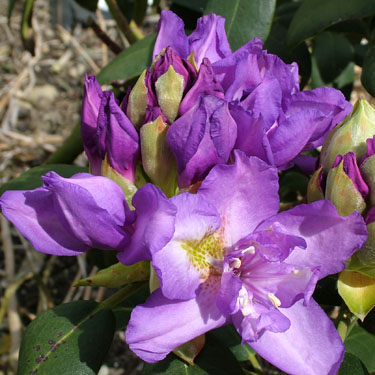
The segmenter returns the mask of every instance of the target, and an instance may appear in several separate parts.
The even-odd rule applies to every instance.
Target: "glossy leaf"
[[[128,323],[129,322],[131,313],[135,306],[144,303],[150,294],[149,287],[148,285],[145,285],[135,293],[112,309],[116,319],[116,330],[124,330]]]
[[[45,175],[48,171],[54,171],[63,177],[70,177],[77,173],[88,172],[88,168],[71,165],[57,164],[49,164],[32,168],[23,173],[22,175],[4,184],[0,188],[0,195],[8,190],[29,190],[34,189],[42,185],[41,176]]]
[[[163,374],[178,375],[242,375],[243,373],[241,368],[230,350],[226,347],[211,334],[213,333],[208,333],[206,336],[206,344],[202,351],[196,358],[194,367],[190,365],[178,358],[173,354],[168,355],[166,359],[154,364],[145,364],[143,371],[143,375],[165,375]]]
[[[215,329],[210,333],[223,344],[229,348],[238,361],[248,361],[250,356],[255,355],[255,351],[247,344],[242,345],[240,336],[232,325],[228,325]]]
[[[209,0],[204,14],[215,13],[225,17],[226,21],[225,26],[226,31],[229,42],[234,51],[255,37],[260,37],[264,42],[269,34],[276,3],[276,0],[235,0],[231,1],[225,0]]]
[[[374,353],[375,343],[375,336],[368,332],[364,329],[356,325],[351,331],[345,340],[346,351],[358,357],[365,365],[369,372],[375,372],[375,357]]]
[[[194,11],[199,13],[203,13],[204,10],[207,5],[207,0],[173,0],[173,3],[186,8]]]
[[[374,44],[370,44],[367,49],[363,62],[363,66],[361,78],[361,81],[366,90],[373,96],[375,95],[375,46]]]
[[[19,362],[18,375],[34,374],[41,375],[64,375],[69,374],[92,375],[97,373],[100,368],[112,341],[115,328],[115,319],[111,310],[105,310],[95,311],[99,304],[93,301],[77,301],[58,306],[41,314],[28,326],[21,344]]]
[[[359,359],[354,355],[350,353],[345,353],[344,361],[342,363],[339,370],[338,375],[368,375],[369,373],[368,371],[360,359]]]
[[[112,61],[101,70],[97,77],[100,84],[108,84],[115,80],[124,80],[126,81],[136,77],[142,73],[144,69],[151,64],[153,48],[155,43],[156,35],[152,34],[137,42],[127,48],[113,59]]]
[[[349,19],[366,17],[375,14],[375,2],[372,0],[329,0],[304,0],[294,16],[289,29],[287,40],[289,45],[295,45],[332,25]]]
[[[141,261],[130,266],[126,266],[121,263],[117,263],[107,268],[101,270],[96,274],[90,277],[77,281],[73,286],[101,286],[114,288],[115,287],[119,287],[129,283],[148,280],[150,272],[150,266],[149,262],[145,261]]]
[[[326,82],[331,82],[340,75],[348,64],[354,59],[354,50],[350,42],[342,35],[331,32],[324,32],[315,37],[315,43],[314,54],[322,79]]]

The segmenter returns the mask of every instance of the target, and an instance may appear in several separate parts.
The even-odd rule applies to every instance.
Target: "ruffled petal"
[[[283,371],[291,375],[336,375],[343,358],[345,348],[333,324],[316,302],[312,299],[308,306],[304,306],[301,300],[288,309],[280,309],[280,312],[290,320],[291,324],[290,328],[281,334],[265,331],[263,335],[255,342],[249,343],[257,353],[265,359]]]
[[[206,202],[203,198],[195,194],[184,193],[170,199],[177,208],[175,231],[172,239],[164,248],[153,255],[152,262],[160,281],[162,292],[167,298],[174,299],[187,299],[194,298],[197,294],[200,284],[209,277],[211,264],[214,259],[219,260],[223,258],[223,253],[220,236],[214,232],[220,228],[221,222],[220,217],[216,209],[211,204]]]
[[[123,228],[132,222],[133,218],[121,189],[117,184],[107,178],[85,174],[78,174],[69,179],[61,177],[54,172],[49,172],[43,177],[44,187],[29,191],[9,191],[3,194],[1,201],[3,213],[33,244],[37,250],[46,253],[60,255],[75,255],[90,248],[111,249],[121,250],[130,239]]]
[[[151,363],[159,361],[166,357],[166,355],[180,345],[208,331],[224,325],[229,321],[220,313],[216,306],[215,300],[220,284],[220,280],[212,280],[209,287],[203,288],[197,298],[185,301],[177,300],[171,300],[164,297],[160,289],[156,290],[149,298],[145,304],[137,306],[133,311],[126,332],[126,341],[133,352],[145,361]]]
[[[119,261],[126,265],[130,265],[142,260],[150,260],[153,253],[163,248],[169,242],[173,235],[175,229],[174,224],[175,224],[176,208],[172,202],[166,198],[159,188],[151,184],[147,184],[138,190],[133,198],[132,203],[136,210],[136,220],[134,224],[134,232],[132,233],[131,240],[124,250],[117,255]]]
[[[161,17],[159,21],[158,30],[158,35],[154,46],[153,55],[153,60],[165,47],[171,46],[174,51],[182,58],[187,58],[189,54],[189,42],[184,30],[184,24],[181,18],[179,17],[171,11],[167,10],[163,10],[161,13]]]
[[[200,66],[204,57],[206,57],[213,63],[230,55],[232,52],[227,39],[225,29],[225,19],[214,14],[208,14],[198,19],[196,29],[190,34],[188,38],[190,49],[194,53],[194,57],[198,67]]]
[[[239,240],[253,231],[259,223],[277,212],[279,208],[278,183],[278,179],[277,170],[255,157],[248,157],[240,151],[234,150],[235,162],[231,165],[218,165],[213,168],[203,182],[197,194],[202,196],[209,202],[216,207],[223,219],[223,226],[226,246],[232,246]]]
[[[284,262],[295,266],[299,269],[309,268],[312,269],[318,268],[321,272],[319,278],[342,271],[345,267],[344,261],[348,259],[351,255],[363,245],[367,238],[367,233],[366,226],[361,216],[356,212],[349,216],[341,217],[332,203],[324,200],[325,201],[317,201],[307,205],[303,204],[268,219],[259,226],[258,230],[265,229],[276,222],[287,228],[288,232],[305,239],[307,246],[306,251],[296,248]]]

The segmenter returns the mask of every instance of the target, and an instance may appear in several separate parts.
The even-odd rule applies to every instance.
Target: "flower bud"
[[[324,199],[324,193],[322,185],[323,179],[323,169],[321,166],[312,176],[308,184],[307,193],[307,199],[308,203],[311,203],[315,201]]]
[[[343,156],[338,155],[332,168],[328,173],[326,185],[325,198],[330,200],[336,207],[341,216],[347,216],[356,211],[363,213],[366,207],[365,199],[367,196],[369,191],[368,187],[362,178],[358,167],[354,153],[351,152]]]
[[[338,289],[339,293],[349,308],[351,312],[363,321],[366,316],[375,305],[375,278],[371,278],[358,272],[345,270],[340,274],[338,282]]]
[[[175,194],[177,182],[177,168],[175,159],[166,141],[166,137],[168,129],[168,125],[164,123],[160,115],[155,121],[143,125],[140,131],[142,160],[144,170],[154,184],[160,187],[167,196],[171,196]]]
[[[147,107],[153,100],[153,96],[152,91],[148,89],[146,81],[150,80],[150,73],[146,68],[142,74],[141,74],[129,95],[126,111],[128,117],[135,127],[139,129],[144,122]]]
[[[375,206],[375,137],[366,140],[367,146],[367,152],[360,165],[360,170],[363,178],[367,184],[370,190],[370,201],[371,205]]]
[[[322,149],[320,161],[324,168],[324,172],[327,173],[332,166],[338,154],[343,155],[349,152],[354,152],[358,160],[362,159],[366,153],[366,139],[371,138],[375,135],[375,108],[364,100],[361,100],[356,103],[352,112],[343,123],[332,130],[332,131],[326,139]]]

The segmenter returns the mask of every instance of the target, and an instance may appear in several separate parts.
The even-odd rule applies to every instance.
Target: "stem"
[[[124,300],[132,295],[140,289],[145,285],[146,285],[146,282],[136,282],[138,283],[129,284],[119,290],[114,294],[102,302],[100,304],[95,310],[94,313],[96,313],[102,310],[106,309],[110,309],[116,306]]]
[[[111,14],[115,21],[118,27],[121,32],[128,40],[130,44],[134,44],[137,40],[141,39],[139,33],[135,33],[134,31],[134,27],[130,25],[118,6],[117,2],[114,0],[106,0],[106,2]]]
[[[346,339],[349,334],[356,324],[358,320],[358,317],[354,315],[350,317],[349,323],[347,327],[345,338]]]
[[[249,355],[249,360],[254,369],[255,372],[261,374],[263,374],[263,371],[261,365],[259,363],[258,359],[256,358],[256,354],[254,353]]]

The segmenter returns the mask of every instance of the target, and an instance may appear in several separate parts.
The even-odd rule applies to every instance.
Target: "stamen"
[[[268,297],[269,301],[270,300],[274,307],[278,308],[281,304],[281,301],[272,293],[268,293],[267,297]]]
[[[294,271],[293,269],[293,274],[297,276],[299,275],[300,271],[300,270],[295,269]]]
[[[255,247],[253,246],[249,246],[249,247],[243,250],[244,255],[246,253],[255,254]]]
[[[229,265],[231,269],[236,269],[240,268],[240,267],[242,263],[240,259],[238,258],[233,258],[232,260],[231,258]]]

